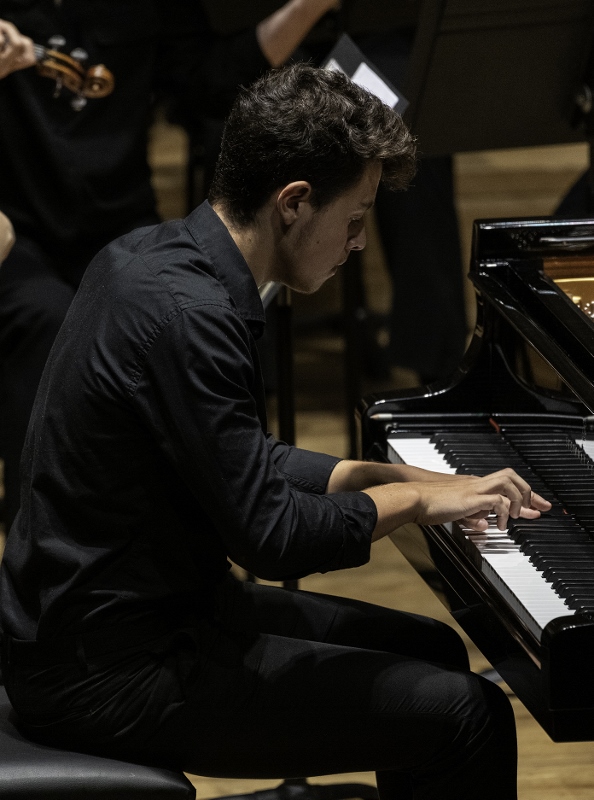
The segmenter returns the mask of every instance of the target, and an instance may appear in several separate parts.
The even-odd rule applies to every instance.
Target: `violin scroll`
[[[114,85],[114,78],[112,73],[102,63],[88,68],[83,86],[83,93],[86,98],[101,98],[107,96],[113,91]]]
[[[93,99],[108,96],[114,89],[114,77],[108,68],[101,64],[88,67],[83,66],[89,55],[81,48],[75,48],[68,56],[59,49],[65,45],[65,39],[60,36],[53,36],[48,42],[49,47],[34,45],[37,61],[37,70],[40,75],[54,80],[55,84],[54,97],[60,96],[63,87],[75,95],[71,102],[72,107],[76,110],[80,110],[86,103],[88,97]]]

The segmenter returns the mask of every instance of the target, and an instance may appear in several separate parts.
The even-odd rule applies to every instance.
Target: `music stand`
[[[404,117],[418,139],[420,155],[435,156],[470,151],[569,143],[589,140],[591,112],[590,88],[585,88],[594,35],[594,4],[589,0],[422,0],[404,92],[410,103]]]

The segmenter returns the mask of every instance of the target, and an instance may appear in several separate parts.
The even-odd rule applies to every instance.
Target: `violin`
[[[65,45],[65,39],[61,36],[52,36],[48,42],[48,48],[34,43],[34,49],[37,62],[36,69],[40,75],[54,80],[55,84],[54,97],[58,97],[64,87],[74,95],[70,105],[77,111],[82,109],[87,103],[87,98],[100,98],[108,95],[114,90],[114,78],[112,73],[102,64],[85,67],[85,63],[88,57],[87,53],[81,48],[76,48],[68,55],[59,49]]]

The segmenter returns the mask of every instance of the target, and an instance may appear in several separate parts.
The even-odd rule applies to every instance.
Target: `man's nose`
[[[363,249],[366,245],[366,230],[365,226],[362,226],[361,230],[354,236],[349,240],[349,249],[359,251]]]

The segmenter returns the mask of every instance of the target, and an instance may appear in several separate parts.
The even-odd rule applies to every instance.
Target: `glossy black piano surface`
[[[477,325],[464,359],[450,380],[418,389],[374,395],[363,399],[357,411],[362,457],[399,461],[399,449],[426,439],[456,471],[489,472],[509,464],[553,503],[553,510],[540,520],[511,525],[506,542],[479,542],[458,526],[405,526],[392,536],[395,543],[554,741],[594,740],[594,462],[589,455],[594,454],[594,322],[588,313],[594,305],[594,220],[484,220],[475,223],[470,277],[477,292]],[[517,600],[514,578],[497,575],[500,556],[514,560],[516,548],[531,570],[539,569],[546,592],[559,596],[568,608],[557,616],[539,618],[541,601]]]

